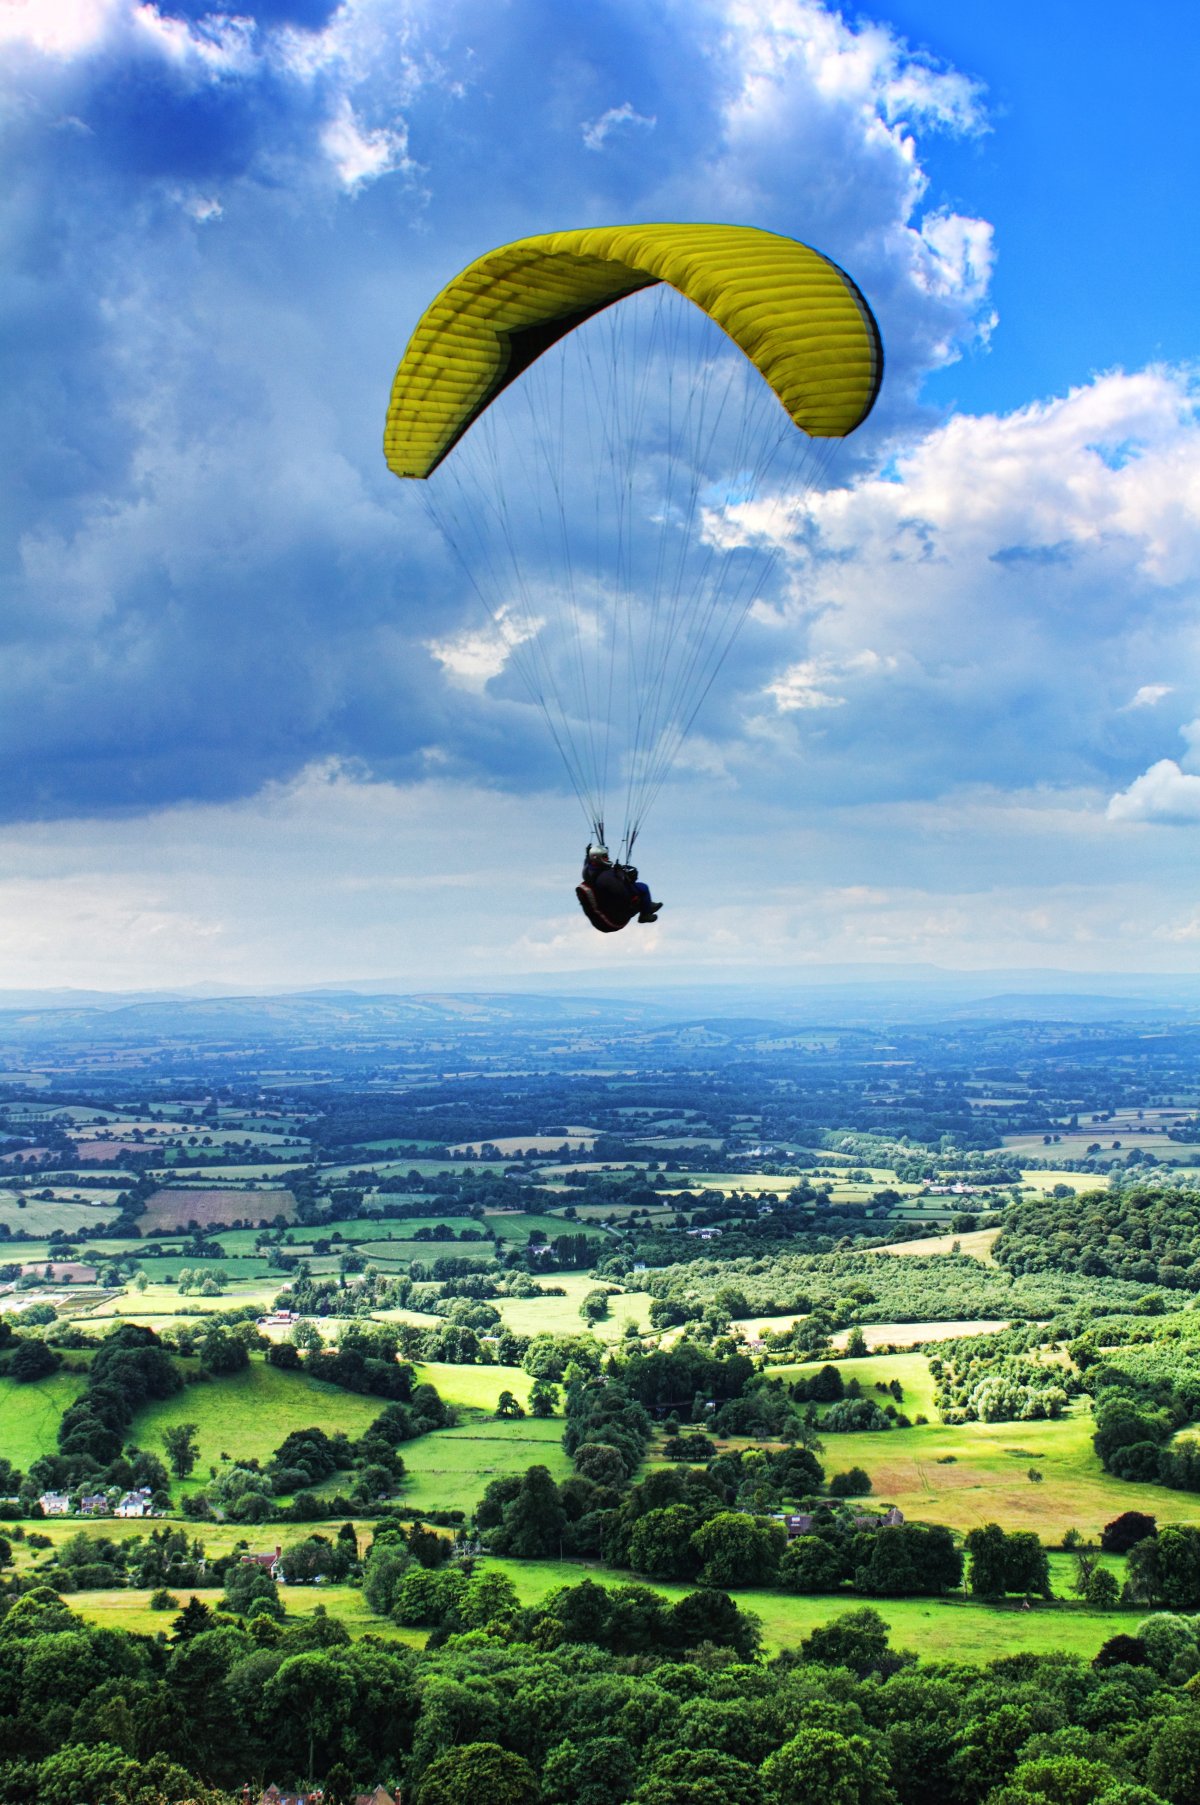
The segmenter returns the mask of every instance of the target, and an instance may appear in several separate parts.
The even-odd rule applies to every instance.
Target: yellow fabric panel
[[[388,465],[398,476],[426,478],[496,395],[559,337],[602,308],[644,287],[663,281],[705,311],[755,364],[797,426],[813,437],[843,437],[863,421],[874,403],[882,373],[882,349],[873,315],[851,279],[827,258],[797,241],[750,227],[703,224],[658,224],[581,229],[526,238],[488,253],[459,274],[432,303],[417,325],[396,375],[384,435]]]

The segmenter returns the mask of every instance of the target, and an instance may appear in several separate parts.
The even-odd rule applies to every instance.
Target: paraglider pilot
[[[593,843],[586,848],[581,881],[576,890],[577,898],[593,927],[604,933],[620,931],[635,917],[642,924],[655,922],[662,903],[652,901],[649,885],[638,879],[637,867],[613,862],[603,844]]]

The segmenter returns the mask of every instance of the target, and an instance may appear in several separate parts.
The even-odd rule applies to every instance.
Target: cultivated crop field
[[[215,1187],[165,1189],[155,1193],[148,1202],[141,1224],[144,1233],[151,1233],[156,1229],[173,1230],[187,1227],[193,1221],[206,1228],[215,1227],[241,1220],[273,1222],[279,1215],[289,1221],[295,1217],[295,1198],[289,1190],[279,1189],[239,1190]]]

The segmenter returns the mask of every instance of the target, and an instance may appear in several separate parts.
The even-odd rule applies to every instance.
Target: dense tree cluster
[[[1082,1307],[1088,1311],[1139,1314],[1146,1287],[1124,1280],[1045,1270],[1017,1275],[963,1255],[913,1256],[889,1261],[859,1251],[816,1256],[777,1253],[769,1257],[726,1259],[709,1256],[644,1274],[644,1287],[669,1310],[675,1322],[715,1320],[716,1333],[733,1317],[759,1315],[810,1316],[787,1341],[799,1351],[819,1351],[811,1322],[814,1313],[825,1327],[840,1328],[857,1319],[898,1322],[1054,1318]]]
[[[994,1256],[1010,1273],[1021,1274],[1062,1271],[1094,1278],[1115,1278],[1139,1285],[1200,1292],[1200,1196],[1175,1186],[1151,1187],[1138,1186],[1059,1197],[1045,1196],[1024,1200],[1005,1213],[1003,1230],[993,1249]]]
[[[1046,1331],[1017,1328],[1009,1331],[939,1342],[929,1358],[929,1369],[935,1383],[935,1397],[942,1420],[950,1424],[971,1421],[994,1422],[1059,1418],[1067,1410],[1070,1400],[1081,1391],[1081,1380],[1072,1370],[1034,1357],[1030,1344],[1043,1342]]]
[[[425,1653],[369,1635],[354,1643],[341,1623],[321,1612],[293,1623],[248,1591],[245,1614],[216,1613],[195,1601],[175,1617],[162,1641],[89,1626],[45,1587],[0,1606],[0,1684],[5,1702],[0,1758],[1,1805],[59,1805],[66,1799],[124,1805],[223,1805],[252,1776],[269,1775],[283,1786],[322,1781],[331,1799],[384,1781],[418,1805],[485,1799],[498,1805],[798,1805],[818,1797],[842,1805],[1193,1805],[1200,1762],[1200,1722],[1187,1684],[1200,1667],[1195,1620],[1162,1609],[1107,1646],[1092,1665],[1066,1654],[1005,1656],[980,1669],[950,1662],[924,1668],[890,1647],[884,1623],[870,1608],[835,1617],[776,1660],[762,1661],[755,1622],[719,1591],[695,1591],[673,1605],[645,1586],[568,1585],[530,1610],[494,1569],[424,1566],[403,1547],[373,1546],[366,1573],[398,1561],[387,1612],[433,1632]]]

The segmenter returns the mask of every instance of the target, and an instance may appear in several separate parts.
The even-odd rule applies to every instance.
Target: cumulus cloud
[[[857,677],[874,676],[896,668],[895,658],[884,659],[869,649],[848,658],[842,666],[828,659],[809,659],[796,661],[766,687],[780,713],[845,706],[847,698],[829,686],[839,686]]]
[[[20,351],[4,367],[5,430],[27,451],[19,478],[0,500],[9,635],[0,676],[1,810],[10,816],[148,808],[182,799],[242,795],[325,756],[356,758],[388,778],[441,765],[519,787],[555,769],[538,715],[487,683],[479,606],[406,487],[388,476],[377,449],[389,381],[419,310],[459,266],[504,238],[594,217],[749,217],[808,238],[855,268],[885,317],[895,392],[911,398],[925,369],[978,334],[987,311],[987,227],[927,207],[921,144],[929,133],[983,130],[982,96],[969,78],[910,54],[897,34],[807,4],[668,6],[661,20],[602,3],[588,17],[602,60],[580,61],[573,29],[552,10],[439,8],[387,0],[255,5],[226,14],[119,0],[43,0],[5,12],[14,49],[6,145],[19,187],[4,215]],[[850,697],[858,646],[811,646],[785,609],[729,675],[757,690],[813,657],[832,678],[809,687]],[[736,711],[715,709],[713,743],[741,733]],[[636,132],[638,157],[594,154],[580,127],[607,150]],[[639,100],[612,105],[614,67]],[[477,691],[462,688],[464,646]]]
[[[734,217],[753,217],[815,243],[853,272],[880,319],[889,360],[889,381],[876,431],[907,417],[920,382],[930,368],[955,360],[967,343],[984,341],[997,322],[987,295],[994,256],[990,223],[927,204],[929,183],[921,154],[922,139],[936,133],[973,138],[989,129],[982,86],[969,75],[912,52],[900,34],[884,23],[848,20],[814,0],[732,0],[710,54],[722,62],[724,81],[719,146],[704,170],[710,195]],[[796,218],[796,194],[803,194],[803,221]]]
[[[737,656],[740,681],[748,687],[778,641],[776,669],[759,680],[769,716],[748,706],[764,784],[782,759],[792,779],[833,800],[942,793],[978,782],[1095,784],[1111,794],[1115,777],[1128,782],[1161,752],[1157,723],[1170,690],[1194,696],[1200,686],[1200,433],[1196,393],[1186,373],[1110,373],[1066,396],[1003,416],[959,417],[922,436],[881,472],[799,498],[800,525],[781,514],[781,550],[791,581],[770,606],[759,608]],[[1170,688],[1157,680],[1164,668],[1178,674]],[[867,647],[880,663],[860,662]]]
[[[537,615],[521,620],[514,619],[507,610],[501,609],[488,627],[468,629],[428,643],[427,648],[452,682],[468,690],[482,692],[490,681],[501,674],[515,651],[538,634],[545,622]]]
[[[1200,776],[1184,772],[1173,759],[1161,759],[1141,775],[1124,791],[1117,794],[1109,802],[1107,813],[1112,821],[1135,821],[1193,825],[1200,820]]]
[[[53,58],[68,59],[89,51],[102,42],[118,17],[129,9],[123,0],[10,0],[0,12],[0,42],[14,48],[24,48]]]

